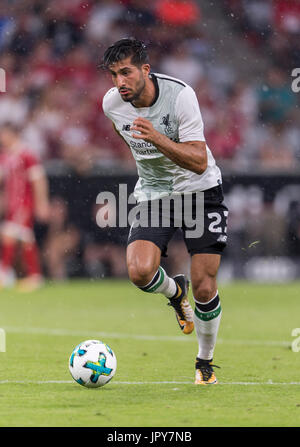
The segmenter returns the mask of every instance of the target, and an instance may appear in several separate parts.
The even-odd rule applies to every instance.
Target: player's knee
[[[142,265],[132,264],[128,263],[128,272],[130,280],[137,286],[141,287],[147,285],[152,279],[155,273],[153,266],[151,263],[146,262]]]
[[[214,296],[216,292],[216,284],[215,280],[209,277],[200,280],[193,284],[193,291],[194,297],[196,301],[204,303],[210,301]]]

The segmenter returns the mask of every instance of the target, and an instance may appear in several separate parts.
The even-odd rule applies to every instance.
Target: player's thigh
[[[128,273],[130,278],[135,284],[140,285],[144,285],[152,279],[160,264],[161,256],[161,250],[156,244],[151,241],[145,240],[135,240],[127,246],[126,258]]]
[[[15,245],[17,243],[17,239],[5,233],[1,233],[0,238],[0,240],[1,244],[6,245]]]
[[[220,264],[221,258],[221,254],[209,253],[200,253],[192,256],[191,265],[191,280],[193,292],[195,299],[201,302],[206,302],[213,298],[216,294],[217,290],[217,275]]]

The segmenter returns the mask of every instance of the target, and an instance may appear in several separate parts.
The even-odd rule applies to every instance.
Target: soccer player
[[[160,215],[164,213],[164,198],[170,195],[174,197],[183,196],[188,193],[193,195],[193,208],[191,214],[195,216],[202,202],[198,198],[200,191],[204,197],[204,233],[198,237],[189,237],[187,227],[182,219],[181,229],[187,249],[191,256],[191,282],[195,305],[194,312],[188,300],[189,280],[183,275],[179,274],[173,278],[169,277],[160,265],[161,257],[166,255],[167,246],[178,227],[175,205],[170,208],[170,226],[164,226],[161,218],[159,224],[148,227],[140,225],[132,225],[129,233],[127,249],[127,266],[130,281],[146,293],[161,293],[166,296],[174,310],[179,326],[184,334],[190,334],[195,327],[199,347],[196,359],[196,384],[216,384],[217,380],[214,372],[213,357],[221,315],[221,308],[216,279],[222,253],[226,245],[227,219],[228,210],[223,201],[221,173],[204,139],[202,118],[194,90],[184,82],[164,74],[151,73],[146,47],[142,42],[131,38],[118,41],[106,50],[103,57],[103,67],[109,70],[114,86],[105,95],[103,101],[103,111],[113,123],[115,129],[129,146],[136,161],[139,178],[135,188],[135,196],[139,204],[147,204],[150,214],[155,213],[153,204],[157,199],[162,204],[159,208]]]
[[[26,269],[26,276],[17,283],[20,291],[31,291],[40,287],[43,282],[37,245],[35,239],[33,228],[35,217],[41,221],[46,222],[49,214],[48,193],[48,183],[43,167],[32,153],[27,149],[22,141],[19,128],[10,123],[6,123],[0,127],[0,143],[1,147],[0,160],[0,177],[3,189],[4,205],[4,219],[0,227],[1,245],[0,274],[0,287],[12,286],[13,268],[17,249],[20,244],[23,264]]]

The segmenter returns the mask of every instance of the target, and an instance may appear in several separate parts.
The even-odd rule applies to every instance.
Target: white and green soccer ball
[[[71,355],[69,361],[69,370],[74,380],[81,385],[90,388],[97,388],[105,385],[112,379],[115,374],[117,366],[117,362],[115,354],[109,346],[101,341],[97,340],[87,340],[76,346]]]

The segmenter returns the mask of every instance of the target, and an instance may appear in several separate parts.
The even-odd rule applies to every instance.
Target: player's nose
[[[119,90],[122,87],[126,87],[125,82],[125,78],[122,76],[118,76],[116,79],[116,85]]]

